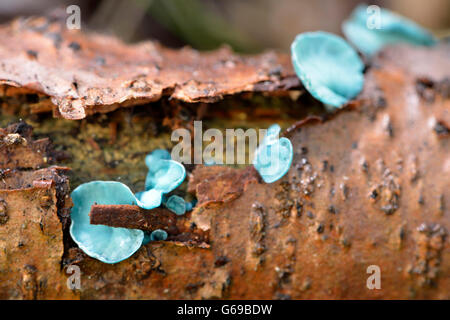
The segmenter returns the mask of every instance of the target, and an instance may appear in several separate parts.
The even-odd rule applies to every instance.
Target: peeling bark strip
[[[137,105],[157,100],[164,96],[187,102],[213,102],[219,100],[224,96],[244,92],[274,92],[300,86],[300,83],[292,69],[289,56],[269,52],[255,56],[236,56],[227,48],[207,53],[201,53],[189,48],[178,50],[167,49],[154,42],[145,42],[135,45],[127,45],[112,37],[90,34],[84,34],[66,28],[64,23],[47,21],[44,17],[32,19],[18,19],[9,24],[0,26],[0,59],[1,63],[0,68],[0,92],[7,96],[22,93],[43,94],[49,96],[54,105],[53,110],[56,115],[69,119],[81,119],[94,112],[107,112],[122,106]],[[35,112],[49,111],[52,107],[48,100],[39,97],[31,110]],[[30,56],[30,50],[36,54]]]
[[[253,166],[249,166],[244,169],[239,170],[224,166],[202,166],[202,165],[195,168],[190,178],[188,186],[188,191],[196,194],[198,202],[196,206],[206,206],[215,203],[222,203],[230,201],[240,196],[248,186],[259,181],[259,175]]]

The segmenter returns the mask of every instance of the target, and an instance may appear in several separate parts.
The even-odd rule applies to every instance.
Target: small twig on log
[[[145,231],[153,231],[157,229],[165,230],[169,236],[168,240],[187,242],[208,243],[209,239],[208,234],[196,228],[193,228],[189,218],[189,214],[179,216],[167,209],[163,208],[156,208],[149,210],[143,209],[135,205],[92,205],[90,213],[90,223],[94,225],[104,225],[112,227],[118,227],[134,229],[139,229]]]
[[[136,229],[140,229],[146,231],[152,231],[158,229],[163,229],[169,231],[170,229],[177,228],[177,215],[164,208],[157,208],[150,210],[146,210],[134,205],[92,205],[90,213],[90,223],[96,225],[105,225],[113,227],[118,227]],[[171,231],[177,233],[179,232],[171,229]]]

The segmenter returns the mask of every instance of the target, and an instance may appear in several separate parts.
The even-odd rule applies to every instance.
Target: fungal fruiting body
[[[157,229],[151,232],[144,232],[144,238],[142,244],[144,245],[152,241],[164,241],[167,239],[168,235],[166,231],[161,229]]]
[[[186,175],[183,165],[170,159],[170,154],[164,150],[156,150],[146,157],[146,163],[149,169],[146,181],[146,190],[135,195],[124,183],[110,181],[93,181],[78,186],[71,194],[74,205],[71,211],[71,220],[70,233],[73,239],[84,252],[90,256],[106,263],[116,263],[128,258],[138,250],[145,240],[143,230],[120,228],[90,224],[89,213],[93,204],[112,205],[137,205],[145,209],[153,209],[161,204],[163,194],[170,192],[182,183]],[[157,239],[162,240],[168,238],[159,232],[148,240]]]
[[[267,133],[265,137],[257,149],[256,148],[253,164],[255,168],[259,173],[264,181],[264,182],[269,183],[275,182],[284,176],[288,171],[291,165],[293,157],[293,148],[289,139],[284,137],[279,138],[279,134],[281,130],[280,125],[275,124],[268,128]]]
[[[154,230],[150,235],[150,241],[163,241],[167,239],[168,235],[166,231],[161,229],[156,229],[158,230]]]
[[[144,209],[151,209],[160,206],[161,204],[163,194],[170,192],[179,186],[184,180],[186,176],[185,168],[182,164],[171,159],[169,152],[165,150],[159,149],[154,151],[146,157],[145,162],[149,170],[146,178],[145,187],[146,190],[137,194],[138,199],[140,200],[141,204],[137,204]]]
[[[318,31],[299,34],[291,45],[292,62],[296,73],[309,93],[327,106],[336,107],[340,107],[359,94],[363,88],[364,80],[363,72],[364,66],[356,51],[344,40],[341,37],[325,32]]]
[[[169,197],[165,203],[166,207],[173,212],[178,215],[182,215],[187,211],[189,211],[188,202],[186,202],[182,197],[175,195],[173,195]]]
[[[108,263],[116,263],[126,259],[136,252],[140,247],[144,238],[144,234],[142,230],[129,229],[123,228],[116,228],[100,225],[91,225],[89,219],[89,213],[93,204],[107,204],[114,205],[131,204],[136,203],[136,198],[130,189],[125,185],[119,182],[109,181],[93,181],[81,185],[74,190],[71,195],[74,205],[71,211],[71,220],[70,233],[73,239],[86,254],[103,262]]]
[[[342,30],[348,40],[365,55],[371,56],[385,46],[390,44],[405,43],[416,45],[430,46],[436,44],[436,40],[431,33],[414,22],[386,9],[364,5],[360,5],[354,9],[349,19],[342,24]]]

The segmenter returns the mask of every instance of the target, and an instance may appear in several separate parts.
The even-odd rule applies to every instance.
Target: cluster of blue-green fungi
[[[105,263],[117,263],[133,255],[141,246],[151,241],[157,241],[166,240],[168,236],[167,232],[159,229],[149,233],[137,229],[119,228],[90,224],[89,213],[93,204],[109,205],[136,205],[145,209],[152,209],[163,205],[176,214],[181,216],[194,207],[196,201],[186,202],[181,196],[173,195],[165,199],[164,195],[176,189],[184,180],[186,176],[185,168],[182,164],[171,159],[169,152],[165,150],[155,150],[144,159],[148,168],[148,172],[145,183],[145,190],[134,194],[129,187],[120,182],[110,181],[93,181],[78,186],[71,194],[74,205],[71,211],[71,220],[70,233],[73,239],[86,254]],[[268,133],[256,151],[254,165],[265,182],[273,182],[284,176],[289,169],[293,156],[293,151],[291,143],[287,138],[277,138],[281,128],[277,125],[273,125],[268,129]]]
[[[164,230],[156,230],[147,235],[141,230],[122,228],[116,228],[99,225],[91,225],[89,219],[89,212],[93,204],[114,205],[136,205],[145,209],[151,209],[161,206],[163,195],[170,192],[176,188],[184,181],[186,174],[184,166],[176,161],[171,160],[170,154],[165,150],[156,150],[146,157],[145,161],[148,168],[148,172],[145,183],[145,191],[134,194],[124,183],[109,181],[94,181],[80,185],[71,194],[74,205],[71,211],[71,217],[72,221],[70,231],[72,238],[85,253],[105,263],[116,263],[128,258],[139,249],[141,245],[151,240],[164,240],[168,237]],[[184,203],[184,210],[180,209],[180,199],[184,201],[181,197],[172,205],[173,201],[169,201],[173,196],[165,203],[168,208],[178,214],[184,214],[188,206]]]
[[[357,53],[346,41],[339,37],[329,33],[319,31],[305,33],[298,35],[291,46],[293,66],[304,87],[310,92],[312,96],[328,106],[332,107],[340,107],[360,93],[363,87],[364,81],[363,71],[364,65]]]
[[[293,148],[289,139],[285,137],[278,138],[281,130],[280,125],[274,124],[268,128],[267,133],[265,137],[256,150],[253,162],[255,168],[266,183],[271,183],[277,181],[287,173],[291,165],[293,157]]]
[[[341,37],[325,32],[318,31],[299,34],[291,45],[291,52],[292,62],[297,75],[308,92],[315,98],[320,101],[330,110],[341,107],[360,93],[364,84],[364,78],[363,73],[364,65],[356,50]],[[436,44],[436,40],[429,32],[413,22],[388,10],[374,6],[360,5],[353,12],[350,18],[343,23],[342,30],[346,37],[363,55],[370,57],[384,47],[391,44],[406,43],[414,45],[430,46]]]

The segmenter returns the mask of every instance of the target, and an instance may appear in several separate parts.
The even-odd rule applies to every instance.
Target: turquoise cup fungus
[[[183,215],[188,209],[187,203],[182,197],[175,195],[173,195],[169,197],[165,203],[166,208],[178,215]]]
[[[112,264],[126,259],[136,252],[147,238],[142,230],[129,229],[90,224],[89,213],[93,204],[116,205],[137,205],[145,209],[152,209],[161,205],[163,194],[170,192],[181,184],[185,178],[186,173],[183,165],[170,159],[170,154],[164,150],[155,150],[145,160],[149,170],[146,181],[146,190],[135,195],[124,183],[110,181],[94,181],[80,185],[71,194],[74,205],[71,211],[71,220],[70,233],[73,239],[86,254],[103,262]],[[165,238],[161,234],[158,239]]]
[[[300,79],[308,92],[315,98],[324,103],[327,108],[333,108],[340,107],[359,94],[363,88],[364,80],[363,73],[364,65],[357,53],[347,42],[340,37],[326,32],[317,31],[299,34],[291,45],[292,62],[297,75]]]
[[[166,231],[161,229],[157,229],[153,231],[152,232],[150,235],[150,241],[163,241],[167,239],[168,235]]]
[[[185,168],[182,164],[171,159],[169,152],[165,150],[159,149],[154,151],[146,157],[145,162],[149,170],[146,178],[145,187],[146,191],[141,192],[137,194],[138,199],[142,202],[142,208],[147,209],[151,209],[161,205],[162,198],[163,194],[170,192],[179,186],[184,180],[186,176]]]
[[[342,24],[342,30],[347,39],[365,55],[369,56],[373,55],[386,45],[400,43],[407,43],[415,45],[430,46],[434,45],[437,41],[431,33],[414,22],[386,9],[374,6],[358,5],[352,13],[349,19]]]
[[[197,200],[195,199],[191,200],[193,201],[187,202],[186,203],[186,211],[191,211],[196,204],[197,204]]]
[[[100,225],[90,225],[89,213],[93,204],[115,205],[132,204],[136,204],[136,198],[130,189],[125,185],[119,182],[109,181],[93,181],[81,185],[74,190],[71,195],[74,205],[71,211],[71,220],[70,233],[73,239],[86,254],[105,263],[116,263],[126,259],[136,252],[140,247],[144,238],[144,234],[142,230],[129,229],[123,228],[116,228]]]
[[[144,236],[143,243],[141,244],[145,245],[152,241],[163,241],[167,239],[168,237],[168,235],[166,231],[161,229],[157,229],[149,233],[148,231],[144,232]]]
[[[265,137],[256,150],[253,162],[255,168],[266,183],[271,183],[276,181],[283,177],[288,171],[291,165],[293,157],[293,148],[289,139],[284,137],[279,138],[279,134],[281,130],[280,125],[275,124],[268,128],[267,133]]]

